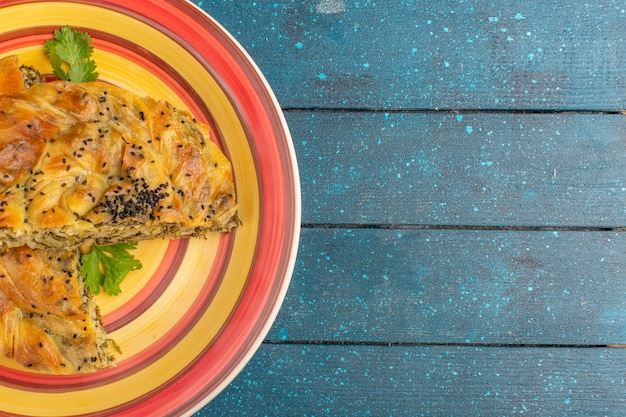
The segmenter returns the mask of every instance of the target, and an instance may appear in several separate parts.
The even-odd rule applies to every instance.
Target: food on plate
[[[160,100],[142,96],[103,82],[76,83],[61,81],[36,83],[24,91],[0,96],[0,221],[0,237],[7,245],[55,248],[77,247],[88,240],[98,245],[166,237],[202,237],[213,231],[227,231],[238,225],[237,206],[230,162],[209,137],[209,128],[196,120],[188,113]]]
[[[0,354],[31,370],[60,374],[87,372],[115,365],[116,344],[106,336],[94,298],[85,288],[79,269],[79,252],[75,250],[62,250],[32,249],[26,246],[15,248],[3,248],[0,252]]]
[[[210,137],[210,129],[187,112],[158,99],[143,96],[101,81],[96,81],[95,63],[89,59],[92,50],[90,37],[64,26],[45,46],[58,80],[45,82],[36,69],[21,65],[15,55],[0,60],[0,354],[32,370],[64,374],[83,372],[114,366],[115,343],[107,337],[94,296],[102,288],[110,294],[120,293],[119,283],[127,273],[141,267],[141,262],[128,253],[140,239],[204,237],[211,232],[227,232],[240,225],[231,164]]]

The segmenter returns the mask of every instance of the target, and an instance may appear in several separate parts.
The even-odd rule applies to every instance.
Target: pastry
[[[11,93],[0,95],[0,239],[8,245],[53,248],[77,247],[87,241],[97,244],[107,244],[165,237],[202,237],[212,231],[227,231],[239,224],[231,164],[215,143],[211,141],[209,128],[196,120],[188,113],[160,100],[142,96],[100,81],[79,84],[61,81],[37,83],[16,93],[13,80]],[[0,78],[9,80],[13,78],[0,73]]]
[[[66,374],[91,371],[116,365],[114,357],[117,347],[113,341],[107,338],[94,297],[86,291],[79,269],[79,252],[75,250],[60,250],[32,249],[26,246],[15,248],[5,248],[0,251],[0,354],[29,369],[47,373]]]

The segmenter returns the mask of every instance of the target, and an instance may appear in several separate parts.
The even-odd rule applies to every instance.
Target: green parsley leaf
[[[92,39],[88,33],[77,31],[66,25],[54,31],[54,38],[45,42],[44,48],[50,59],[54,75],[65,81],[69,81],[77,83],[96,80],[98,76],[95,61],[90,59],[94,49],[92,45]]]
[[[118,295],[121,291],[120,284],[129,272],[142,268],[142,263],[127,251],[137,247],[137,243],[120,243],[118,244],[103,246],[94,246],[90,253],[82,255],[81,259],[82,271],[86,285],[93,294],[99,294],[101,288],[110,295]]]

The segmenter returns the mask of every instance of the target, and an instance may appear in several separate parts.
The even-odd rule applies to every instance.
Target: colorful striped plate
[[[0,4],[0,57],[17,53],[23,63],[36,66],[44,73],[52,72],[42,46],[57,28],[66,25],[91,33],[101,79],[144,94],[162,98],[189,111],[212,127],[215,139],[233,163],[242,227],[227,235],[216,234],[205,240],[142,241],[136,253],[145,266],[124,281],[122,294],[116,297],[98,296],[105,327],[122,349],[117,367],[75,377],[34,374],[12,365],[7,359],[0,359],[0,414],[11,416],[103,416],[190,415],[214,398],[242,369],[263,340],[284,298],[295,262],[300,228],[300,193],[296,160],[286,122],[271,89],[249,56],[221,26],[191,3],[176,0],[36,1],[7,0]]]

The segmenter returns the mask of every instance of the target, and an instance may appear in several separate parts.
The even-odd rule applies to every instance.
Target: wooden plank
[[[295,144],[301,175],[303,202],[303,223],[308,224],[378,224],[591,227],[626,227],[626,116],[611,114],[383,113],[289,112],[287,117]]]
[[[488,416],[537,415],[544,416],[620,416],[626,414],[624,367],[626,350],[614,349],[463,347],[423,346],[411,347],[297,345],[264,345],[238,378],[211,403],[196,415],[197,417],[242,415],[261,416],[458,416]]]
[[[469,231],[449,230],[304,229],[294,276],[285,301],[267,339],[281,341],[325,341],[335,343],[428,343],[605,345],[626,343],[626,234],[610,232]]]
[[[623,1],[604,2],[524,0],[512,2],[448,1],[411,2],[400,0],[377,2],[323,0],[296,2],[290,0],[229,2],[226,8],[222,0],[194,1],[220,22],[240,41],[265,74],[283,106],[288,108],[517,109],[600,110],[623,109],[626,95],[626,15]]]

